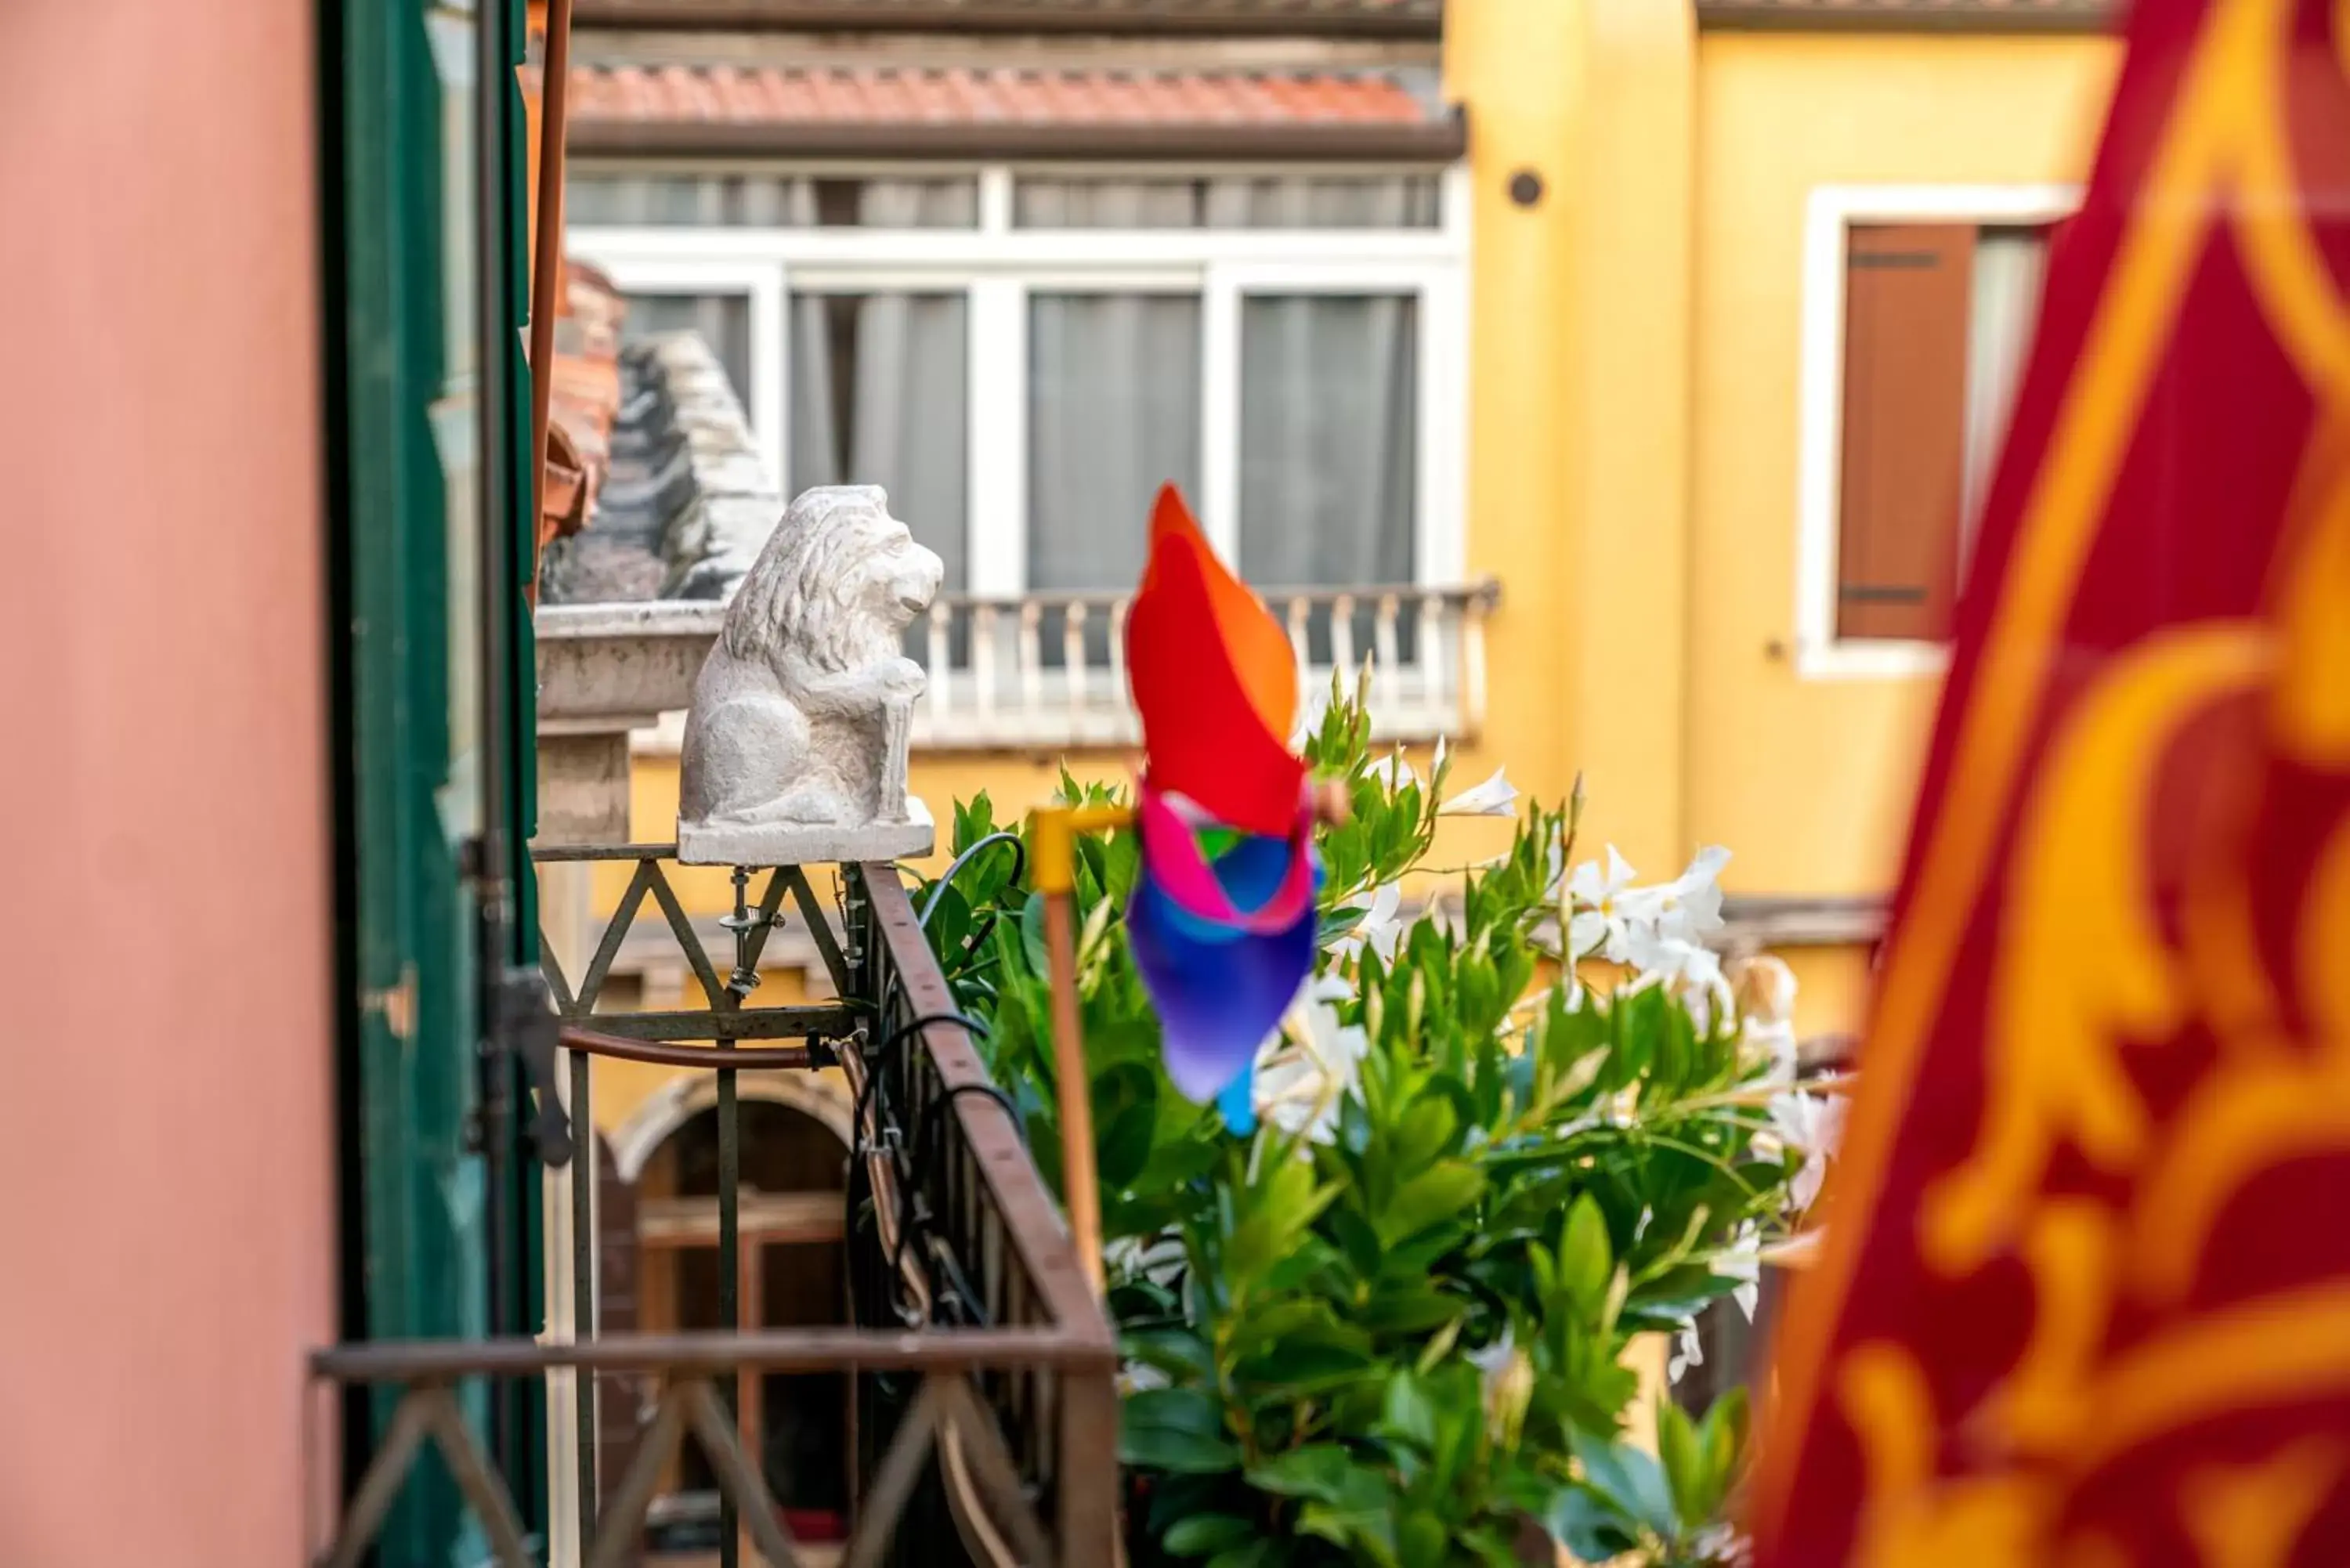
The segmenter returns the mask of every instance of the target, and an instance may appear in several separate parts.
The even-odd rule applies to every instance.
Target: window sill
[[[1797,677],[1806,680],[1887,680],[1939,678],[1947,672],[1950,652],[1947,643],[1887,639],[1839,639],[1798,646],[1795,662]]]

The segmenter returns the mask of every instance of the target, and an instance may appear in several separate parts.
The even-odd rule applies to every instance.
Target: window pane
[[[1434,174],[1238,176],[1195,179],[1038,176],[1020,178],[1014,192],[1014,225],[1032,228],[1398,229],[1433,228],[1440,223],[1439,180]]]
[[[2044,275],[2049,231],[2039,226],[1982,229],[1975,247],[1969,328],[1965,431],[1965,483],[1960,556],[1962,570],[2004,437],[2029,350]]]
[[[1200,475],[1201,305],[1195,295],[1041,294],[1031,299],[1027,582],[1038,590],[1126,588],[1138,580],[1145,555],[1147,518],[1157,489],[1170,481],[1196,498]],[[1046,628],[1047,642],[1056,639],[1058,628]]]
[[[631,294],[625,296],[626,311],[620,328],[623,344],[669,333],[689,331],[699,334],[709,346],[723,369],[738,400],[748,414],[750,375],[750,307],[747,295],[738,294]]]
[[[577,226],[733,226],[779,227],[856,226],[909,229],[970,228],[977,224],[977,185],[972,177],[874,180],[815,177],[756,171],[705,174],[666,172],[646,174],[593,171],[572,172],[566,183],[566,223]]]
[[[1243,576],[1262,587],[1343,587],[1408,584],[1414,579],[1418,441],[1416,297],[1406,296],[1252,296],[1242,302],[1239,549]],[[1334,658],[1327,612],[1317,611],[1309,628],[1309,657],[1320,664]],[[1364,607],[1350,628],[1357,659],[1372,648],[1372,607]],[[1408,620],[1398,631],[1408,643],[1413,628]]]
[[[945,566],[942,591],[958,592],[967,585],[967,404],[968,304],[962,292],[865,294],[795,294],[789,302],[788,494],[819,484],[879,484],[888,491],[891,514],[906,523],[916,538],[939,555]],[[919,651],[923,633],[919,626],[910,634]]]

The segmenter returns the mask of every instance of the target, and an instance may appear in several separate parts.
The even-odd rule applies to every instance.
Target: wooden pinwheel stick
[[[1039,810],[1031,818],[1032,887],[1045,900],[1045,938],[1052,1002],[1055,1087],[1059,1109],[1065,1204],[1076,1248],[1097,1296],[1105,1293],[1098,1182],[1090,1103],[1090,1078],[1085,1060],[1075,945],[1076,838],[1081,833],[1111,831],[1130,826],[1134,815],[1128,807],[1055,807]]]

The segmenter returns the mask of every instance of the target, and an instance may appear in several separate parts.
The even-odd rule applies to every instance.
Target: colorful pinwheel
[[[1253,1127],[1252,1073],[1257,1049],[1287,1011],[1313,966],[1319,867],[1313,846],[1314,810],[1302,762],[1288,746],[1299,701],[1294,653],[1281,628],[1253,593],[1218,560],[1172,486],[1160,490],[1151,521],[1149,558],[1127,625],[1127,669],[1143,729],[1146,763],[1137,796],[1142,872],[1129,912],[1129,934],[1138,967],[1160,1016],[1166,1065],[1173,1084],[1194,1101],[1214,1100],[1235,1132]]]

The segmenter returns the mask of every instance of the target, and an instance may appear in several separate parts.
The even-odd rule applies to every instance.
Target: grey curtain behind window
[[[1082,176],[1021,176],[1014,186],[1014,220],[1016,226],[1040,228],[1311,228],[1413,229],[1436,227],[1440,220],[1439,181],[1433,174],[1364,175],[1344,173],[1309,176],[1227,176],[1201,179],[1118,180]]]
[[[970,228],[977,223],[977,181],[968,176],[912,180],[833,179],[759,171],[632,174],[590,171],[572,173],[566,184],[566,223],[580,226],[752,226],[755,227],[862,226],[905,228]]]
[[[1417,457],[1417,302],[1412,296],[1247,296],[1242,306],[1239,535],[1242,575],[1253,583],[1271,587],[1342,587],[1409,584],[1414,579]],[[1326,615],[1317,611],[1309,628],[1310,654],[1319,663],[1334,657]],[[1365,605],[1352,623],[1357,658],[1371,650],[1375,606]],[[1412,618],[1399,625],[1400,657],[1412,658]]]
[[[822,484],[874,483],[887,488],[892,513],[945,563],[944,589],[960,592],[967,584],[968,300],[961,294],[794,295],[790,304],[788,492]]]
[[[1399,176],[1385,178],[1226,178],[1205,182],[1204,219],[1210,228],[1358,228],[1379,229],[1434,227],[1438,220],[1437,184],[1431,176]]]
[[[702,337],[717,358],[748,418],[751,348],[749,299],[743,294],[631,294],[625,296],[627,309],[620,332],[624,342],[675,331],[693,331]]]
[[[1416,466],[1416,301],[1409,296],[1247,296],[1242,306],[1240,521],[1242,571],[1252,581],[1271,585],[1331,587],[1409,583],[1413,576]]]
[[[1197,502],[1201,441],[1201,306],[1196,295],[1039,294],[1031,297],[1027,583],[1040,590],[1123,588],[1136,582],[1145,556],[1149,507],[1159,484],[1174,482]]]
[[[1964,414],[1964,471],[1961,508],[1960,569],[1964,571],[2029,351],[2044,277],[2047,235],[2042,228],[1988,228],[1980,233],[1974,256],[1968,344],[1968,379]]]

